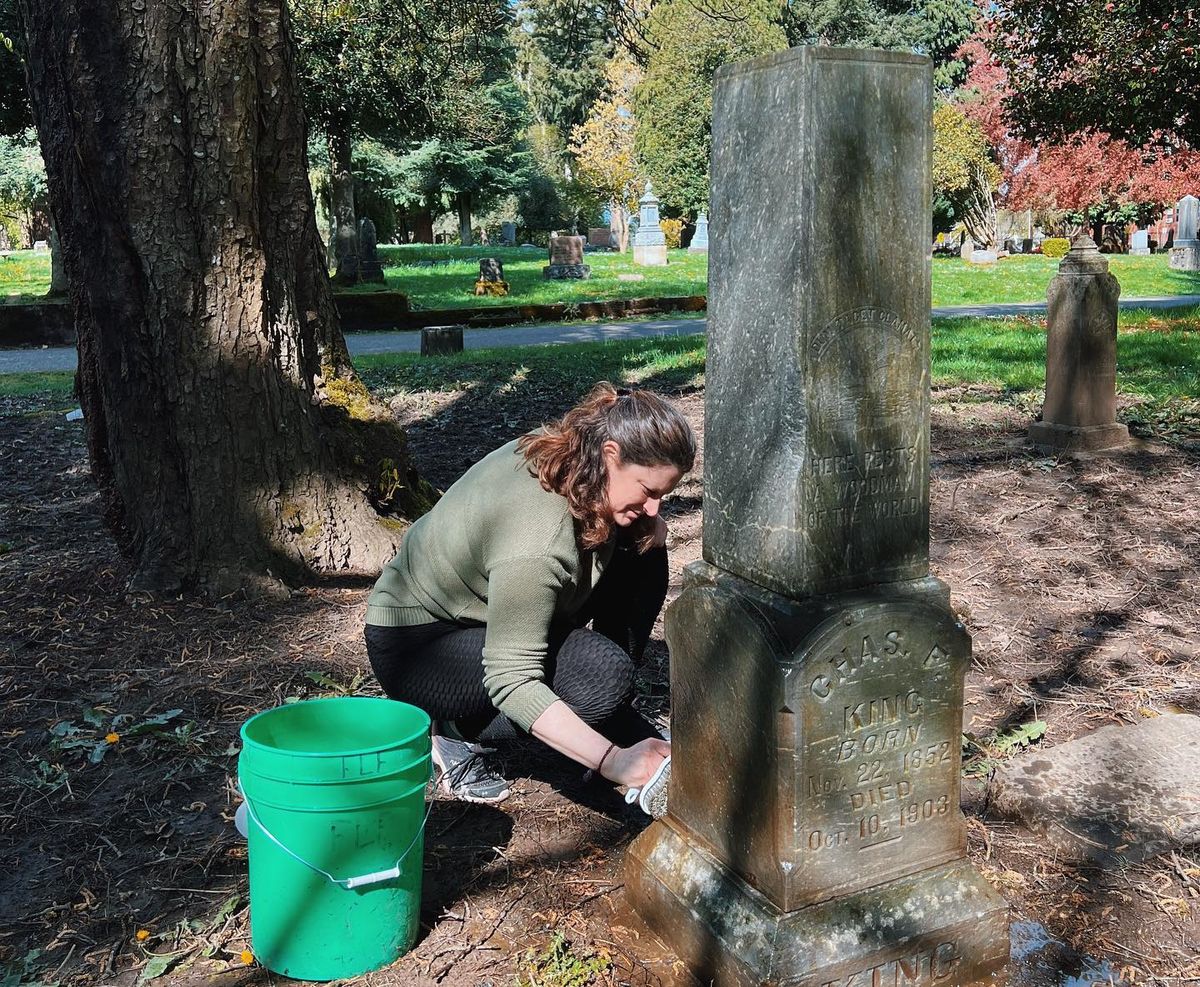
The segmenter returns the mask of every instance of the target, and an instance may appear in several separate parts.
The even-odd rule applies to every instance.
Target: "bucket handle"
[[[237,784],[246,806],[248,816],[269,839],[290,857],[310,870],[322,876],[334,885],[350,890],[373,885],[397,878],[401,875],[403,863],[422,835],[428,821],[433,805],[431,800],[420,825],[410,844],[400,856],[393,867],[383,870],[346,878],[339,879],[300,856],[278,839],[263,823],[259,818],[250,799],[243,788],[239,777]]]

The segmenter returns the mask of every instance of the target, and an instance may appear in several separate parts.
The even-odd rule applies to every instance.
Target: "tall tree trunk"
[[[331,213],[333,228],[333,246],[336,262],[335,284],[355,284],[361,279],[360,259],[352,166],[352,140],[347,130],[340,128],[331,130],[328,136],[328,145],[330,165],[330,185]]]
[[[48,296],[53,297],[61,297],[67,294],[67,280],[63,261],[61,244],[57,232],[56,225],[52,219],[48,238],[51,254],[51,281]]]
[[[398,516],[411,517],[428,506],[432,492],[409,467],[403,432],[356,378],[338,325],[308,184],[305,137],[284,0],[225,0],[217,5],[168,0],[133,5],[121,0],[19,0],[29,43],[29,84],[69,281],[79,341],[79,384],[93,474],[104,497],[107,520],[133,562],[131,589],[160,592],[191,588],[219,594],[239,588],[270,593],[311,573],[375,573],[388,560],[398,543]]]
[[[609,205],[610,213],[610,226],[618,251],[623,254],[627,251],[629,234],[628,211],[623,202],[613,201]]]
[[[456,201],[460,228],[460,242],[462,246],[469,246],[473,244],[473,237],[471,223],[471,194],[468,190],[458,193]]]
[[[981,165],[976,164],[973,168],[972,180],[964,205],[963,222],[968,235],[977,249],[995,250],[997,238],[996,211],[994,193],[986,172]]]
[[[432,207],[426,207],[415,214],[413,243],[433,244],[434,240]]]

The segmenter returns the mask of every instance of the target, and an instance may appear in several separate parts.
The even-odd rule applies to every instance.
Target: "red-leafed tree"
[[[959,95],[959,109],[987,135],[1003,174],[1001,193],[1004,205],[1012,209],[1054,210],[1070,214],[1077,224],[1089,223],[1098,242],[1105,223],[1147,222],[1165,206],[1200,186],[1200,156],[1177,140],[1160,134],[1141,148],[1097,129],[1073,134],[1058,141],[1044,140],[1034,143],[1012,117],[1013,104],[1009,70],[996,55],[996,21],[984,19],[979,33],[963,45],[959,55],[970,65],[967,80]]]

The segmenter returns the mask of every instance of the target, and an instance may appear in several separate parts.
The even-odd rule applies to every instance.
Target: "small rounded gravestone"
[[[434,326],[426,327],[421,330],[421,339],[420,356],[426,356],[447,355],[462,352],[464,348],[463,339],[463,328],[460,324],[451,326]]]

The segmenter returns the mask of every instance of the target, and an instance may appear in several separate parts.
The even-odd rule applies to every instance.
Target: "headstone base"
[[[1200,244],[1192,245],[1182,245],[1177,244],[1170,249],[1169,262],[1169,268],[1173,270],[1200,271]]]
[[[723,866],[692,837],[668,819],[651,825],[631,846],[624,873],[629,899],[651,928],[667,942],[702,982],[741,987],[849,987],[902,984],[912,986],[991,984],[1009,960],[1008,905],[965,860],[939,866],[880,886],[785,913]]]
[[[474,292],[474,296],[494,296],[501,297],[508,296],[509,292],[509,283],[506,281],[491,281],[479,280],[475,282]]]
[[[647,266],[664,266],[668,265],[667,248],[665,244],[657,245],[635,245],[633,249],[633,260],[636,265]]]
[[[1136,247],[1130,249],[1129,253],[1133,256],[1148,256],[1152,253],[1149,247]]]
[[[364,261],[360,263],[359,274],[359,278],[362,282],[375,283],[386,283],[386,279],[384,273],[383,268],[378,261]]]
[[[688,254],[707,254],[709,251],[707,244],[701,246],[691,245],[688,249]]]
[[[590,279],[590,266],[583,264],[551,264],[543,267],[543,278],[560,280],[577,279]]]
[[[1038,446],[1059,451],[1097,451],[1126,445],[1130,438],[1127,426],[1119,423],[1085,426],[1074,426],[1044,422],[1034,422],[1030,427],[1028,434],[1031,441]]]

